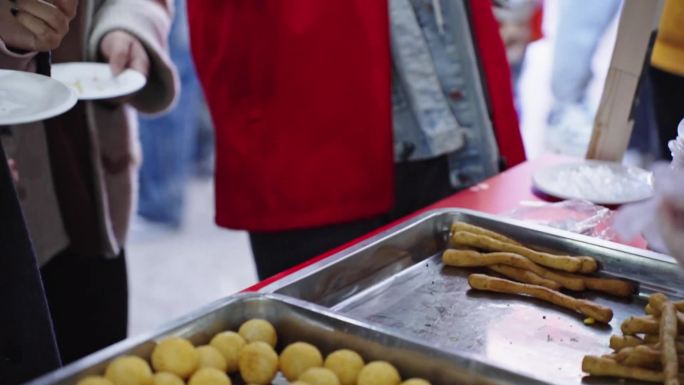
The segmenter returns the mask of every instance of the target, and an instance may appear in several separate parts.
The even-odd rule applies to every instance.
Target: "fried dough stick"
[[[626,335],[626,336],[612,335],[610,339],[610,348],[617,352],[619,352],[625,348],[643,346],[660,351],[659,336],[657,335],[647,334],[643,339],[635,336]],[[684,354],[684,337],[679,336],[675,341],[675,345],[677,352],[680,356],[680,364],[681,362],[681,358]]]
[[[520,243],[514,240],[499,233],[485,229],[481,227],[476,226],[462,222],[454,222],[451,227],[452,233],[463,231],[475,234],[486,236],[497,240],[506,243],[518,245],[522,246]]]
[[[609,347],[617,352],[625,348],[638,346],[647,344],[644,340],[638,337],[627,335],[628,336],[611,335]]]
[[[506,265],[530,271],[543,278],[551,280],[556,282],[568,289],[576,291],[581,291],[585,289],[584,280],[577,278],[567,277],[540,267],[528,259],[518,254],[502,252],[488,253],[485,254],[474,251],[448,249],[443,254],[443,263],[447,265],[458,267],[482,267],[496,265]]]
[[[509,278],[523,283],[527,283],[546,287],[551,289],[558,290],[563,286],[557,282],[542,277],[530,271],[502,264],[503,265],[492,265],[488,268]]]
[[[628,366],[633,366],[647,368],[658,369],[658,370],[662,368],[661,357],[661,351],[653,346],[645,345],[640,345],[640,346],[624,348],[615,354],[616,361]],[[684,366],[684,355],[678,355],[677,358],[679,367]]]
[[[661,362],[665,376],[665,385],[679,385],[678,374],[678,369],[679,365],[675,342],[677,335],[677,321],[675,305],[671,302],[661,293],[655,293],[650,298],[656,297],[654,301],[659,303],[660,307],[654,306],[654,308],[661,311],[660,326]]]
[[[618,279],[602,278],[590,277],[568,273],[558,273],[561,275],[571,278],[583,279],[586,289],[602,292],[620,297],[629,298],[636,292],[637,286],[631,282]]]
[[[639,346],[637,347],[631,347],[623,349],[615,354],[616,361],[624,365],[632,367],[638,367],[656,370],[661,370],[662,367],[661,362],[661,356],[660,351],[644,346]]]
[[[660,313],[657,309],[653,309],[652,305],[651,304],[652,298],[649,298],[649,304],[645,307],[646,313],[650,314],[659,315]],[[680,312],[684,312],[684,300],[680,301],[672,301],[672,302],[675,306],[676,310]],[[654,300],[658,302],[658,299]]]
[[[632,316],[623,321],[621,328],[622,332],[626,335],[632,335],[641,333],[648,334],[659,334],[659,325],[658,320],[651,316]]]
[[[582,362],[582,371],[591,375],[617,377],[657,383],[661,383],[664,381],[665,377],[663,372],[622,365],[611,359],[594,356],[585,356]]]
[[[487,236],[475,234],[463,231],[453,232],[452,241],[455,245],[473,247],[490,251],[499,252],[507,252],[519,254],[540,265],[558,270],[569,272],[580,272],[587,273],[597,271],[598,265],[594,258],[588,257],[561,256],[532,250],[523,246],[502,242],[498,240]]]
[[[656,345],[660,343],[659,335],[651,334],[646,334],[643,338],[644,342],[647,344],[654,344]],[[676,340],[675,340],[677,347],[678,351],[680,351],[684,354],[684,336],[678,336]]]
[[[611,309],[586,300],[577,299],[547,288],[542,286],[524,284],[481,274],[472,274],[468,277],[468,281],[471,288],[478,290],[530,296],[577,312],[601,322],[609,323],[613,316],[613,313]]]
[[[649,298],[649,303],[644,310],[649,314],[656,316],[660,316],[661,312],[661,308],[664,303],[668,301],[667,297],[661,293],[653,293]],[[684,314],[679,311],[676,311],[676,315],[678,323],[678,328],[680,331],[684,331]],[[673,304],[677,310],[677,303],[673,302]]]

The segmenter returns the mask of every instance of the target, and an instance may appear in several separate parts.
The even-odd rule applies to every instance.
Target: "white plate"
[[[147,81],[145,76],[135,70],[128,69],[114,78],[108,64],[102,63],[77,62],[73,63],[63,63],[52,65],[52,77],[66,84],[74,89],[80,100],[96,100],[109,99],[129,95],[143,88]]]
[[[76,93],[62,83],[48,77],[27,72],[0,70],[0,126],[4,126],[34,122],[50,118],[61,114],[72,108],[77,101]]]
[[[580,199],[603,205],[617,205],[639,201],[649,198],[653,195],[653,178],[652,173],[637,167],[626,167],[619,163],[586,160],[578,162],[555,165],[538,171],[533,176],[533,185],[542,192],[561,199]]]

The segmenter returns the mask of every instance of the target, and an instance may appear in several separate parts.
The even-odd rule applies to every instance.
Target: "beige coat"
[[[108,32],[115,30],[125,30],[138,38],[146,48],[151,64],[148,82],[144,89],[134,96],[130,104],[115,107],[97,102],[90,102],[86,105],[88,128],[91,135],[91,148],[100,232],[109,241],[100,254],[108,256],[117,256],[125,242],[129,221],[135,206],[137,173],[141,159],[141,152],[138,140],[136,110],[147,113],[158,113],[169,107],[174,101],[179,86],[175,69],[167,54],[167,39],[171,21],[171,5],[164,0],[80,0],[89,2],[84,4],[85,14],[79,21],[83,23],[81,30],[90,32],[85,35],[83,61],[98,61],[99,43]],[[15,159],[20,177],[17,187],[29,230],[41,265],[69,244],[60,215],[52,184],[61,182],[52,178],[50,171],[44,132],[41,123],[15,127],[12,138],[3,141],[10,157]],[[11,54],[0,41],[0,68],[23,70],[33,70],[33,54],[21,55]]]

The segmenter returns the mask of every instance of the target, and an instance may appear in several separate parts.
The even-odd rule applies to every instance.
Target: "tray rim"
[[[547,226],[536,224],[470,209],[456,208],[441,208],[427,211],[407,220],[401,222],[371,237],[365,239],[351,246],[277,280],[258,290],[259,293],[274,293],[297,282],[302,279],[323,270],[336,263],[351,257],[355,254],[403,231],[427,221],[434,217],[446,214],[464,214],[508,225],[525,228],[539,232],[545,233],[556,237],[603,248],[610,250],[633,255],[670,264],[677,265],[676,260],[668,255],[632,246],[622,244]]]
[[[393,338],[415,346],[419,352],[424,354],[437,353],[446,357],[450,357],[491,368],[510,374],[535,384],[541,384],[546,383],[525,375],[513,372],[507,369],[495,367],[466,352],[453,353],[439,349],[412,336],[403,335],[399,332],[390,328],[361,320],[320,305],[296,298],[280,294],[270,293],[247,292],[233,294],[209,303],[185,315],[170,321],[147,332],[128,338],[62,367],[44,374],[24,383],[24,385],[47,385],[56,383],[90,368],[103,362],[125,354],[130,350],[142,344],[160,339],[166,336],[174,335],[174,331],[180,330],[195,321],[233,303],[252,300],[264,300],[277,302],[318,314],[336,321],[355,326],[377,334]],[[482,377],[489,378],[483,372],[479,372]]]

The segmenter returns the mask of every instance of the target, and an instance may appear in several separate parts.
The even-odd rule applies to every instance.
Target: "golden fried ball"
[[[357,382],[358,385],[399,385],[401,382],[401,378],[395,367],[388,363],[383,361],[374,361],[364,367],[359,374]]]
[[[261,341],[257,341],[247,345],[240,351],[239,358],[239,367],[241,376],[245,382],[260,385],[265,385],[270,384],[273,379],[276,375],[278,371],[278,356],[270,345]]]
[[[152,372],[147,362],[139,357],[133,356],[122,356],[112,361],[108,366],[105,372],[105,377],[115,385],[151,385],[153,380]]]
[[[280,369],[288,380],[289,381],[294,381],[304,372],[308,369],[314,367],[319,367],[323,366],[323,359],[319,350],[314,346],[308,343],[302,342],[297,342],[287,346],[282,352],[280,356]]]
[[[340,385],[339,379],[337,377],[334,372],[328,369],[320,367],[315,367],[307,370],[299,377],[299,381],[302,381],[311,385]]]
[[[159,342],[153,351],[152,356],[152,364],[155,370],[161,372],[169,372],[175,374],[184,379],[188,377],[197,370],[199,363],[199,354],[194,346],[188,340],[177,337],[170,337]]]
[[[104,377],[100,376],[89,376],[80,380],[77,384],[78,385],[114,385],[111,381]]]
[[[275,348],[277,341],[277,334],[275,329],[271,323],[262,319],[251,319],[241,325],[238,332],[245,340],[248,343],[259,341],[268,343],[271,347]]]
[[[400,384],[403,385],[430,385],[432,384],[428,381],[424,379],[420,378],[412,378],[410,379],[405,381]]]
[[[246,345],[244,338],[237,333],[230,331],[225,331],[214,336],[209,345],[218,349],[226,360],[227,367],[226,371],[229,373],[233,373],[238,370],[239,354],[240,350]]]
[[[204,368],[209,367],[217,369],[223,372],[227,372],[227,364],[226,360],[222,354],[218,349],[214,347],[209,345],[197,347],[197,351],[199,355],[199,368]]]
[[[363,358],[357,353],[351,350],[345,349],[341,349],[329,354],[325,361],[324,366],[334,372],[337,376],[341,385],[355,385],[359,374],[365,364]]]
[[[153,385],[185,385],[185,382],[181,378],[174,374],[166,372],[159,372],[154,375],[153,381]]]
[[[224,372],[219,370],[215,368],[202,368],[196,371],[189,380],[188,385],[231,385],[231,381],[229,377]]]

